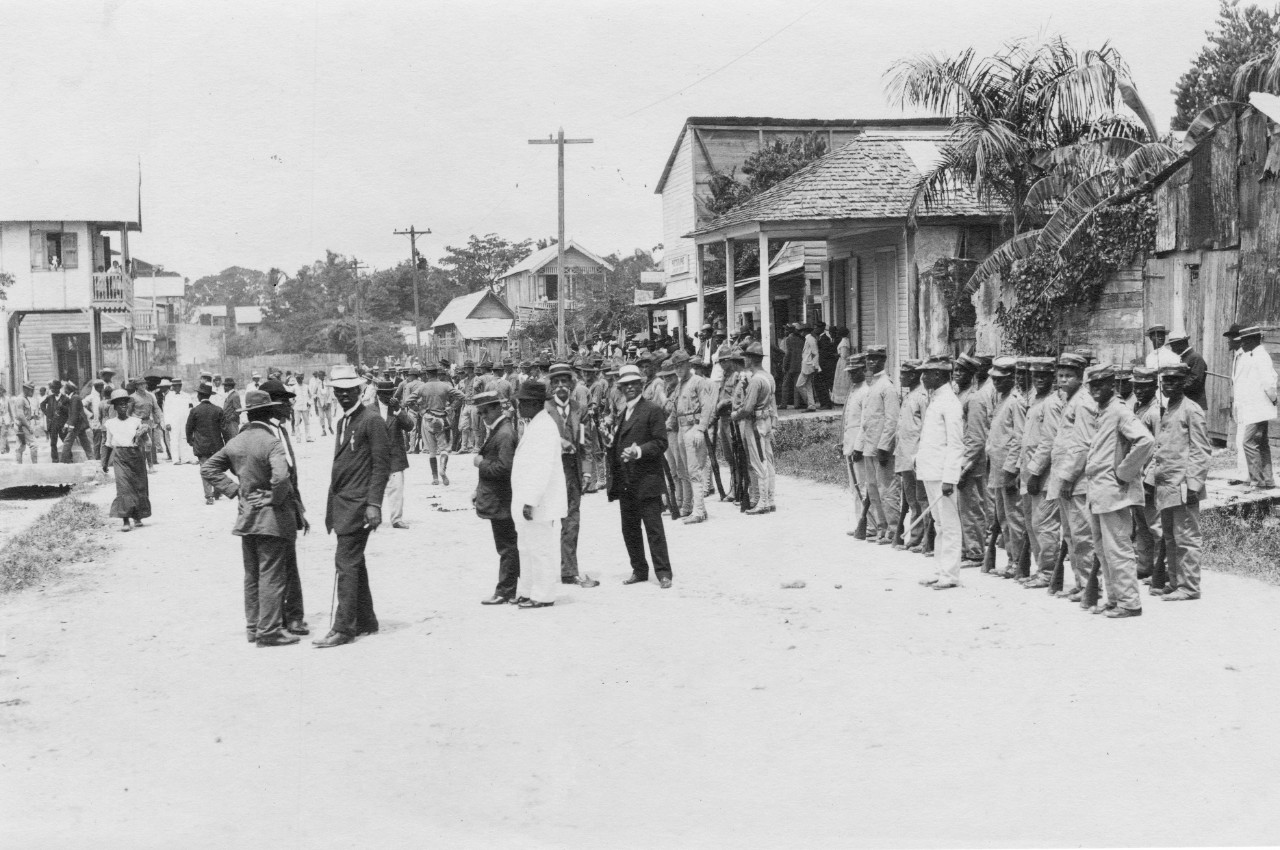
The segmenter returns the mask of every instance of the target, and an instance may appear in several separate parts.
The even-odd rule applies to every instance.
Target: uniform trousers
[[[948,496],[942,495],[942,482],[938,480],[924,480],[924,485],[937,531],[935,550],[937,565],[936,577],[940,583],[958,583],[960,575],[961,551],[961,531],[957,500],[955,492]]]
[[[710,477],[709,454],[704,432],[692,427],[685,427],[681,433],[681,444],[692,493],[692,501],[691,508],[694,516],[706,517],[705,495],[707,491],[707,483]]]
[[[1007,557],[1006,572],[1016,570],[1019,563],[1028,544],[1027,529],[1022,498],[1016,493],[1011,493],[1002,485],[992,489],[997,519],[1002,530],[1004,545]]]
[[[337,607],[332,626],[333,631],[352,636],[367,632],[378,631],[378,622],[373,606],[365,556],[365,548],[371,530],[364,528],[353,533],[338,535],[335,562],[337,573]]]
[[[244,567],[244,601],[246,630],[253,632],[260,639],[279,632],[283,625],[283,603],[286,587],[287,557],[290,541],[275,536],[248,534],[242,536],[242,555]]]
[[[898,474],[900,489],[905,496],[911,519],[915,523],[910,532],[908,539],[903,541],[904,545],[909,548],[920,546],[927,549],[930,531],[933,522],[931,513],[919,522],[915,522],[928,508],[929,503],[923,483],[917,477],[914,470],[904,470]]]
[[[477,409],[472,405],[465,405],[461,411],[459,421],[460,439],[459,450],[465,452],[475,449],[479,445],[483,445],[478,440],[477,418]]]
[[[1062,538],[1061,520],[1056,500],[1046,498],[1043,493],[1024,496],[1024,508],[1029,524],[1028,528],[1031,551],[1037,570],[1043,573],[1049,573],[1052,561],[1059,551]]]
[[[1137,569],[1131,538],[1131,511],[1126,507],[1119,510],[1099,514],[1090,512],[1089,519],[1094,538],[1097,542],[1097,553],[1102,569],[1108,604],[1124,609],[1136,610],[1141,608]]]
[[[771,432],[761,436],[755,420],[743,420],[742,436],[746,443],[752,483],[758,494],[757,507],[775,507],[775,463]]]
[[[692,506],[692,494],[681,440],[678,431],[667,430],[667,447],[664,454],[671,477],[673,488],[672,497],[674,501],[671,512],[673,517],[680,516],[688,513]]]
[[[1271,488],[1275,487],[1275,482],[1268,436],[1268,422],[1264,421],[1244,425],[1244,451],[1250,483],[1258,487]]]
[[[654,571],[658,578],[670,578],[672,574],[662,517],[662,500],[658,497],[639,499],[625,494],[619,498],[622,537],[627,549],[632,573],[647,580],[649,572],[649,565],[645,555],[645,538],[647,538]]]
[[[1133,518],[1133,540],[1139,578],[1153,576],[1161,539],[1163,534],[1161,512],[1155,507],[1154,494],[1148,493],[1144,506],[1132,506],[1131,510]]]
[[[490,519],[495,546],[499,559],[499,572],[494,594],[505,599],[515,598],[520,574],[520,560],[517,533],[513,518],[508,517],[501,519]]]
[[[962,560],[971,562],[983,560],[986,535],[990,524],[987,510],[987,490],[985,473],[972,472],[957,486],[958,506],[962,532]]]
[[[869,499],[870,520],[874,520],[877,535],[894,535],[901,512],[901,496],[898,479],[893,470],[893,462],[881,463],[875,453],[864,455],[859,473],[864,476]],[[871,537],[871,521],[868,521],[868,536]]]
[[[296,540],[286,540],[285,587],[283,602],[284,619],[286,624],[298,621],[305,621],[305,609],[297,557]]]
[[[554,602],[560,582],[560,571],[557,566],[561,537],[561,520],[525,520],[522,516],[515,519],[520,567],[520,572],[517,581],[517,596],[527,598],[537,602]]]
[[[1169,589],[1181,590],[1196,598],[1200,597],[1200,553],[1202,540],[1200,526],[1200,507],[1198,503],[1193,505],[1178,505],[1159,511],[1164,536],[1167,542],[1166,555],[1169,573]]]
[[[1087,497],[1083,495],[1073,495],[1058,500],[1060,520],[1063,533],[1067,541],[1071,564],[1077,588],[1085,588],[1092,571],[1095,554],[1094,535],[1090,523]]]
[[[865,539],[864,515],[866,510],[865,489],[860,481],[862,473],[858,462],[853,461],[851,456],[844,456],[849,484],[849,489],[853,503],[853,526],[851,530],[856,532],[859,527],[863,527],[864,533],[859,539]]]
[[[403,515],[405,484],[404,470],[389,473],[387,485],[384,497],[384,505],[387,515],[387,522],[392,524],[402,521]]]
[[[568,511],[560,526],[560,574],[562,578],[575,578],[579,576],[577,549],[579,535],[582,486],[582,477],[577,456],[573,454],[562,454],[562,464],[566,485]]]
[[[29,450],[31,463],[38,463],[38,445],[35,441],[32,432],[19,430],[16,434],[16,462],[20,464],[24,462],[24,453]]]

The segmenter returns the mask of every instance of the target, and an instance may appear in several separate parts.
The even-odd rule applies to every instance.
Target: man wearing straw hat
[[[663,409],[642,398],[643,376],[636,366],[627,364],[619,369],[617,384],[626,399],[618,417],[608,455],[610,473],[608,495],[609,501],[619,501],[622,534],[629,556],[632,573],[623,583],[629,585],[647,582],[650,573],[644,547],[647,537],[654,570],[662,588],[671,588],[672,573],[662,518],[662,494],[667,490],[662,462],[667,440]]]
[[[919,582],[936,590],[953,588],[959,585],[961,561],[961,534],[956,488],[963,463],[964,448],[963,437],[964,427],[962,407],[950,383],[952,364],[946,356],[931,356],[921,366],[921,380],[930,398],[924,414],[919,447],[916,458],[916,473],[924,485],[937,532],[935,547],[937,570],[935,577]]]
[[[1234,392],[1238,426],[1243,429],[1243,446],[1250,484],[1261,489],[1275,488],[1268,431],[1269,422],[1277,416],[1277,374],[1269,354],[1262,345],[1262,329],[1256,325],[1240,329],[1238,335],[1242,351],[1235,369]]]
[[[381,508],[390,472],[390,450],[388,433],[384,422],[360,402],[365,381],[348,364],[334,366],[328,383],[343,411],[336,424],[336,441],[326,513],[326,529],[338,535],[335,556],[337,607],[329,634],[314,643],[320,649],[351,643],[357,636],[376,633],[379,627],[373,604],[364,552],[370,534],[382,524]]]

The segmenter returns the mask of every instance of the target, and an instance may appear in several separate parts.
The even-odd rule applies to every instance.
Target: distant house
[[[150,342],[155,358],[177,359],[177,336],[172,329],[183,321],[187,283],[187,279],[177,272],[169,271],[136,257],[132,263],[135,307],[134,311],[135,339]]]
[[[455,362],[467,359],[478,360],[485,359],[496,361],[507,346],[509,335],[514,325],[514,313],[491,289],[485,289],[457,297],[450,302],[431,325],[435,356]]]
[[[513,315],[518,327],[523,327],[541,310],[555,310],[561,286],[558,277],[558,245],[552,244],[533,253],[497,277],[493,285]],[[600,278],[614,267],[606,261],[570,239],[565,247],[565,273],[568,280],[564,294],[567,310],[575,309],[575,281],[587,276]]]

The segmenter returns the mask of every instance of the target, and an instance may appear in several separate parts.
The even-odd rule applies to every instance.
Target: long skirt
[[[109,516],[116,518],[142,519],[151,517],[148,477],[144,449],[137,447],[117,447],[112,449],[112,465],[116,487],[116,497],[112,504]]]
[[[835,369],[835,374],[831,394],[832,400],[837,404],[843,405],[847,399],[852,385],[846,368],[847,362],[846,357],[842,355],[838,360]]]

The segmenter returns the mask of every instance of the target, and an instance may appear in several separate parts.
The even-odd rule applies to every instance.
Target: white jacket
[[[1250,352],[1242,352],[1235,367],[1234,400],[1237,423],[1244,425],[1267,421],[1277,416],[1277,405],[1272,401],[1277,387],[1277,374],[1270,356],[1260,344]]]
[[[919,445],[916,457],[916,476],[922,481],[937,481],[953,484],[958,483],[963,461],[964,447],[963,443],[964,421],[962,406],[950,384],[944,384],[932,393],[924,415]]]
[[[564,518],[568,514],[567,492],[563,463],[560,431],[551,416],[544,409],[529,421],[517,446],[511,474],[512,497],[511,514],[519,523],[525,505],[533,507],[533,520],[548,522]]]

